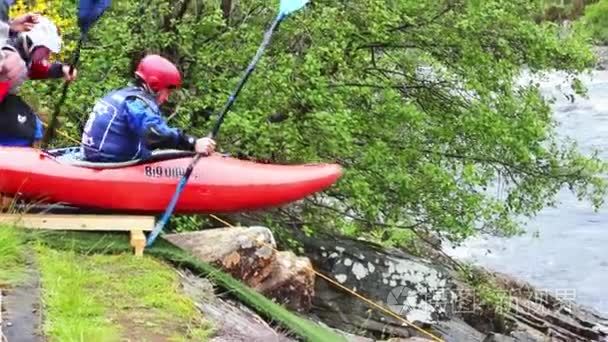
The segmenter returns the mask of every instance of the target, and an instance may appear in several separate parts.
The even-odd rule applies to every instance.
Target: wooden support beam
[[[149,231],[153,230],[155,223],[155,218],[151,216],[127,215],[80,215],[58,214],[0,214],[0,223],[9,224],[24,228],[33,229],[62,230],[95,231],[130,231],[130,242],[136,256],[142,256],[146,241],[143,231]]]
[[[11,206],[12,202],[12,198],[11,198],[0,193],[0,212],[4,210],[8,210]]]
[[[146,238],[142,230],[131,230],[131,246],[133,246],[135,255],[139,257],[143,256],[143,252],[146,244]]]

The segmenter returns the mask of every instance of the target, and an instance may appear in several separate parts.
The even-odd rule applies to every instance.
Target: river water
[[[572,300],[595,309],[608,315],[608,205],[605,205],[596,213],[588,201],[580,202],[565,189],[559,194],[557,207],[544,209],[540,214],[526,223],[526,233],[522,236],[506,239],[491,237],[480,237],[469,240],[463,246],[445,249],[447,253],[459,259],[471,261],[479,265],[514,276],[561,298]],[[555,97],[557,101],[553,107],[556,119],[559,123],[558,134],[563,137],[567,136],[577,141],[582,152],[586,154],[597,148],[602,158],[608,160],[608,71],[596,71],[582,78],[588,90],[588,98],[576,97],[572,104],[559,89],[565,79],[561,74],[551,74],[539,81],[545,95]],[[566,94],[568,88],[564,83],[561,87]]]

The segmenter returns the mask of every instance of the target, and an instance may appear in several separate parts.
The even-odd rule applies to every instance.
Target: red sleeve
[[[28,75],[30,79],[48,79],[50,78],[54,79],[63,77],[63,64],[59,62],[54,63],[50,64],[47,60],[43,60],[43,61],[31,64]]]
[[[38,79],[59,78],[63,78],[63,64],[58,62],[51,64],[47,60],[43,60],[43,61],[31,64],[28,75],[30,79]]]
[[[49,70],[51,65],[47,60],[43,60],[43,61],[35,63],[32,63],[29,69],[29,73],[28,75],[30,79],[45,79],[49,77]]]
[[[2,81],[4,82],[0,82],[0,102],[2,102],[7,94],[9,93],[11,86],[10,82],[6,81]]]

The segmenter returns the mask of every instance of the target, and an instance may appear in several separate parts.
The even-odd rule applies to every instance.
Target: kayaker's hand
[[[216,143],[213,139],[206,137],[197,140],[195,144],[195,150],[196,152],[207,156],[212,154],[215,150]]]
[[[63,65],[63,67],[64,79],[69,82],[74,81],[76,78],[77,74],[77,70],[78,69],[74,68],[71,75],[70,72],[70,66],[68,65]]]
[[[10,30],[17,32],[21,32],[30,31],[37,22],[38,24],[39,20],[40,14],[36,13],[27,13],[15,19],[10,22]]]

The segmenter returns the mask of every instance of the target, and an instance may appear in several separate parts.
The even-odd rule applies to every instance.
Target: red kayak
[[[115,211],[153,213],[163,213],[176,189],[177,184],[192,159],[192,152],[168,151],[157,152],[149,160],[120,163],[88,163],[79,159],[80,148],[73,148],[45,151],[30,148],[0,147],[0,192],[11,196],[48,203],[62,203],[78,207],[108,209]],[[215,154],[199,160],[175,208],[175,213],[239,212],[274,207],[299,200],[313,193],[324,190],[336,182],[342,174],[341,166],[333,164],[275,165],[257,163]]]

